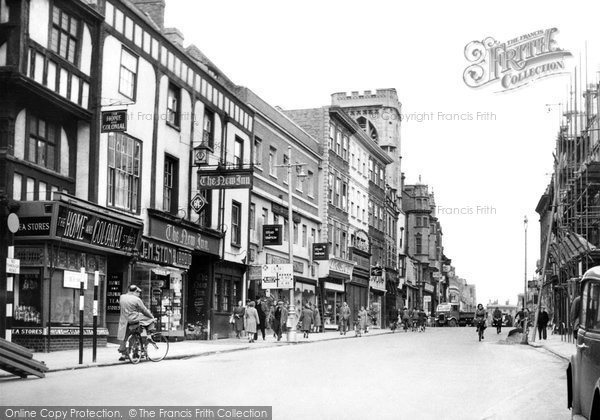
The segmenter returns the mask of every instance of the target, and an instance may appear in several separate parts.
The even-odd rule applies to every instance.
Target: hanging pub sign
[[[248,188],[252,188],[253,182],[253,174],[252,170],[231,170],[229,171],[220,171],[216,172],[198,171],[198,189],[227,189]]]
[[[102,111],[101,118],[101,132],[122,132],[127,130],[127,110],[116,110],[114,111]]]
[[[312,257],[313,261],[326,260],[330,259],[329,258],[328,245],[327,243],[314,243],[312,249]]]
[[[279,224],[274,225],[263,225],[263,245],[282,245],[283,229],[283,225]]]

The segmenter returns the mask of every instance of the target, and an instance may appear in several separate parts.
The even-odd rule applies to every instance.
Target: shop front
[[[435,286],[429,283],[423,283],[423,297],[422,308],[428,316],[433,316],[435,297]]]
[[[328,260],[319,261],[319,291],[323,305],[323,325],[324,329],[338,329],[339,321],[339,310],[343,303],[347,302],[346,285],[351,279],[355,264],[354,262],[333,257]]]
[[[105,346],[112,331],[116,335],[117,326],[111,323],[111,313],[115,310],[114,283],[127,284],[134,253],[142,231],[142,224],[139,220],[69,196],[57,194],[58,199],[53,201],[21,203],[18,213],[20,221],[19,229],[15,234],[15,258],[20,259],[20,273],[14,276],[13,301],[13,316],[10,320],[12,341],[37,351],[51,351],[77,348],[79,344],[80,308],[80,287],[83,282],[84,305],[83,309],[84,345],[91,346],[93,330],[94,284],[98,283],[97,316],[97,337],[99,346]]]
[[[351,310],[351,326],[357,318],[357,315],[362,306],[368,310],[369,306],[368,303],[370,258],[368,237],[366,233],[362,231],[357,231],[354,246],[350,248],[351,259],[355,264],[352,274],[351,279],[348,283],[346,288],[347,292],[347,302]]]
[[[158,321],[156,326],[164,335],[174,339],[183,339],[185,332],[184,316],[186,309],[185,303],[187,299],[186,289],[188,282],[188,272],[192,263],[191,237],[187,232],[186,227],[182,225],[169,214],[150,209],[148,216],[147,235],[143,236],[139,248],[138,260],[133,269],[133,282],[142,289],[142,300]]]
[[[180,219],[168,213],[148,208],[148,222],[147,235],[142,238],[140,249],[140,257],[134,271],[134,276],[140,283],[148,307],[159,320],[159,326],[171,339],[207,339],[210,325],[210,309],[215,263],[219,258],[221,234],[216,231],[200,227],[199,225]]]
[[[384,296],[386,291],[385,280],[385,272],[381,267],[375,266],[370,269],[369,290],[369,306],[368,311],[370,318],[370,326],[377,328],[381,328],[384,326],[383,321],[383,314],[385,313],[384,302]]]

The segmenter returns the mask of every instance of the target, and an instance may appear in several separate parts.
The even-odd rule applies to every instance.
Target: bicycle
[[[485,326],[485,320],[481,320],[477,321],[477,329],[479,340],[480,342],[484,337],[484,331],[486,327]]]
[[[169,349],[169,343],[166,337],[162,335],[162,333],[157,331],[151,333],[146,336],[146,340],[143,340],[142,333],[144,327],[138,324],[134,324],[129,326],[131,333],[127,341],[126,348],[126,354],[131,363],[136,364],[144,357],[149,360],[155,362],[159,362],[165,358]]]

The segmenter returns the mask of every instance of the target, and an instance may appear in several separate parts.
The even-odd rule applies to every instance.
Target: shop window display
[[[32,270],[22,269],[20,275],[15,276],[14,295],[14,308],[13,325],[18,326],[26,326],[41,325],[41,277],[40,270]]]
[[[146,268],[142,266],[138,266],[134,272],[134,284],[138,285],[142,290],[141,298],[144,303],[158,320],[158,329],[166,333],[177,335],[183,335],[182,314],[182,275],[180,270],[168,270],[157,268]]]

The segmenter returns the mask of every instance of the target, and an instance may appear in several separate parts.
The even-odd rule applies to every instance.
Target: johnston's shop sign
[[[58,212],[56,232],[57,237],[104,248],[108,248],[125,252],[133,252],[136,248],[137,243],[140,232],[140,227],[136,227],[124,224],[112,219],[99,216],[84,210],[60,206]]]

